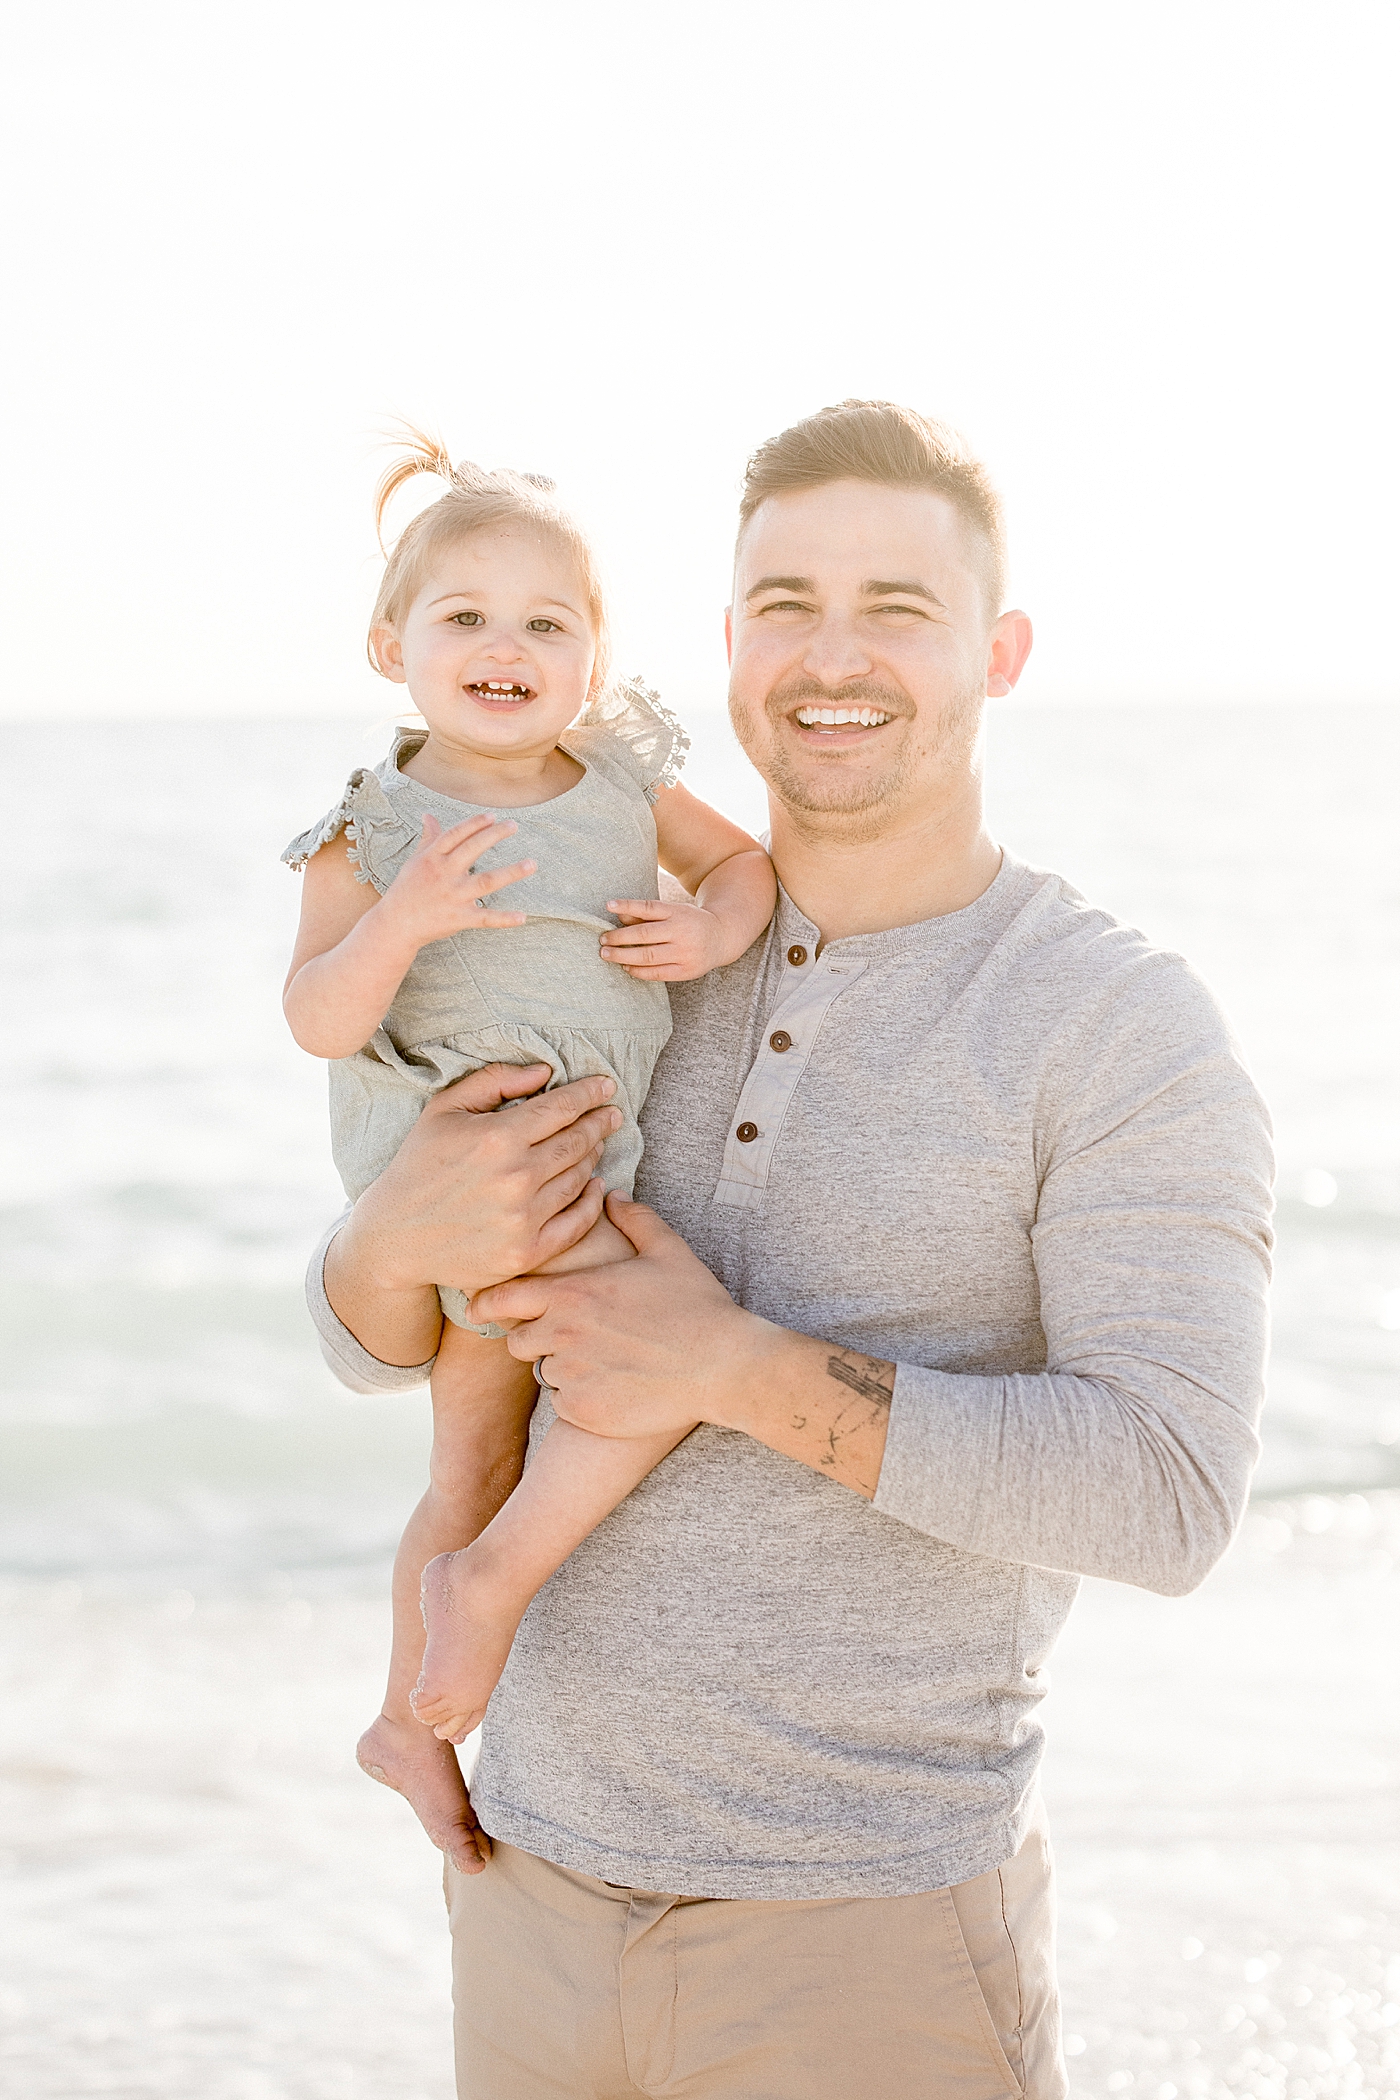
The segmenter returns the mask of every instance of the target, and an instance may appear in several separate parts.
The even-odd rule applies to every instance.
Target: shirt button
[[[790,965],[797,967],[803,966],[807,959],[807,950],[802,945],[792,945],[787,952],[787,959]]]
[[[792,1046],[792,1038],[786,1031],[778,1030],[772,1034],[769,1040],[771,1048],[776,1052],[785,1052]]]
[[[752,1122],[747,1121],[742,1123],[737,1127],[736,1134],[738,1141],[745,1144],[753,1142],[758,1137],[758,1127]]]

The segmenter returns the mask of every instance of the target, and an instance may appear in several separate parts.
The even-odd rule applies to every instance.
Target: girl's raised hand
[[[607,909],[623,923],[600,938],[600,952],[604,960],[615,962],[637,979],[671,982],[688,981],[702,976],[728,958],[723,926],[715,913],[694,902],[618,899],[609,901]]]
[[[536,864],[530,859],[488,871],[477,871],[475,860],[518,830],[516,824],[487,814],[476,815],[445,831],[430,812],[423,816],[420,849],[405,863],[377,906],[417,947],[473,928],[504,928],[525,924],[526,913],[486,908],[482,900],[496,891],[534,873]]]

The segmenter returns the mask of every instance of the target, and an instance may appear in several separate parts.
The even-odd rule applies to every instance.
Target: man
[[[456,1949],[459,2091],[474,2096],[669,2094],[712,2100],[1062,2093],[1049,1862],[1036,1784],[1046,1660],[1085,1572],[1177,1595],[1200,1582],[1230,1540],[1254,1461],[1265,1331],[1270,1161],[1265,1113],[1214,1006],[1184,965],[997,848],[982,822],[979,729],[984,700],[1015,685],[1031,643],[1025,615],[1003,611],[1001,513],[982,471],[944,430],[887,403],[845,403],[781,434],[749,463],[729,628],[736,733],[768,784],[780,904],[770,933],[733,966],[674,991],[675,1030],[648,1100],[641,1204],[608,1201],[639,1259],[574,1277],[524,1274],[588,1227],[601,1199],[589,1175],[610,1116],[599,1081],[486,1114],[540,1075],[481,1073],[440,1098],[312,1275],[321,1333],[348,1383],[419,1384],[437,1337],[433,1277],[476,1289],[475,1317],[518,1321],[510,1347],[539,1364],[542,1406],[603,1436],[701,1424],[575,1554],[529,1610],[490,1711],[472,1793],[490,1843],[446,1876]]]

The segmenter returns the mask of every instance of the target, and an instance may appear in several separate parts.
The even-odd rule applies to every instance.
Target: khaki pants
[[[1064,2100],[1067,2084],[1060,2051],[1051,1860],[1041,1813],[1013,1861],[956,1887],[905,1897],[764,1901],[693,1898],[617,1887],[499,1843],[483,1874],[445,1874],[452,1929],[458,2094],[460,2100],[614,2100],[642,2094],[689,2100]]]

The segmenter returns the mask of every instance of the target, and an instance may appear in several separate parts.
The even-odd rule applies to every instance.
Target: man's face
[[[737,736],[776,797],[803,826],[872,836],[938,792],[939,783],[973,765],[984,695],[1009,689],[1021,662],[1007,675],[1005,638],[988,610],[977,542],[952,504],[932,491],[896,489],[850,480],[766,500],[756,512],[740,545],[728,628],[731,660],[730,708]]]

